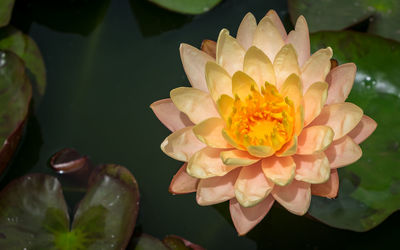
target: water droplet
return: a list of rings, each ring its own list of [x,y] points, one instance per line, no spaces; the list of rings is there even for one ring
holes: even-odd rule
[[[3,67],[6,63],[6,53],[2,51],[0,51],[0,67]]]

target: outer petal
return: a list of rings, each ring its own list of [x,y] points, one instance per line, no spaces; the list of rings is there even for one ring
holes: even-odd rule
[[[180,161],[188,161],[192,156],[196,152],[201,149],[205,147],[205,145],[197,139],[192,130],[193,126],[187,127],[180,130],[176,131],[170,135],[162,142],[161,146],[161,150],[170,157]]]
[[[239,202],[235,199],[231,199],[229,208],[230,210],[232,220],[235,227],[239,235],[244,235],[257,225],[260,221],[264,218],[271,208],[275,200],[270,194],[269,196],[255,206],[246,208],[241,206]]]
[[[303,16],[299,16],[296,22],[295,29],[296,30],[291,31],[288,36],[286,40],[286,43],[288,43],[292,44],[296,51],[298,56],[298,62],[300,66],[302,66],[310,56],[310,43],[308,26],[306,20]]]
[[[197,138],[204,143],[209,146],[215,148],[232,148],[232,146],[226,141],[222,135],[222,130],[225,126],[225,122],[220,118],[217,118],[213,117],[215,118],[210,118],[200,123],[193,127],[193,131]]]
[[[330,60],[332,56],[332,49],[329,47],[325,49],[321,49],[316,52],[306,61],[302,67],[302,71],[303,89],[305,92],[309,86],[315,82],[321,82],[325,81],[325,79],[330,70],[331,65]]]
[[[173,194],[182,194],[194,192],[197,190],[197,186],[199,181],[199,179],[191,177],[192,176],[188,175],[186,171],[187,163],[185,163],[178,171],[174,176],[170,184],[169,188],[169,192]]]
[[[304,129],[298,138],[298,143],[297,154],[303,155],[307,155],[312,154],[323,151],[331,144],[333,139],[334,133],[330,127],[326,126],[311,126],[313,127],[308,127]]]
[[[205,39],[204,41],[203,39],[201,46],[201,50],[215,59],[216,57],[216,42],[211,40]]]
[[[190,45],[182,43],[180,46],[180,54],[182,63],[186,74],[192,86],[203,91],[208,91],[205,78],[205,66],[208,61],[214,61],[214,58],[202,51]]]
[[[235,197],[234,190],[234,185],[236,181],[238,175],[240,171],[236,169],[223,176],[219,177],[214,177],[200,180],[198,185],[196,197],[197,203],[202,206],[211,205],[223,202],[231,199]]]
[[[265,86],[265,81],[273,85],[276,85],[275,72],[272,64],[268,57],[261,50],[254,46],[252,46],[246,53],[244,58],[243,71],[251,77],[256,82],[259,87]]]
[[[326,101],[328,92],[328,84],[325,82],[316,82],[311,85],[305,93],[304,98],[304,126],[306,126],[314,120],[320,113]]]
[[[375,130],[377,126],[377,124],[374,120],[369,117],[365,115],[364,114],[361,120],[354,129],[347,134],[348,136],[352,138],[355,143],[359,144],[361,143],[371,135]]]
[[[230,96],[232,95],[232,80],[228,73],[226,70],[217,64],[213,62],[208,62],[206,65],[206,70],[205,70],[207,85],[211,96],[215,102],[220,98],[220,96],[224,94]]]
[[[229,35],[229,30],[224,29],[220,32],[217,43],[216,58],[216,62],[224,68],[225,68],[230,75],[233,75],[237,70],[242,70],[243,66],[243,62],[245,51],[241,45],[237,41],[237,40]]]
[[[328,96],[326,104],[331,104],[344,102],[347,98],[353,86],[354,81],[356,74],[357,69],[355,63],[347,63],[334,68],[330,71],[326,78],[326,80],[329,84]]]
[[[269,10],[266,16],[270,18],[272,22],[275,26],[281,35],[281,36],[284,41],[287,37],[287,34],[284,26],[280,18],[276,12],[275,10]]]
[[[217,111],[214,103],[211,97],[208,93],[194,88],[181,87],[174,89],[169,93],[173,102],[178,109],[186,114],[192,122],[196,124],[202,121],[211,117],[220,117]]]
[[[294,180],[291,184],[282,187],[278,186],[275,186],[272,192],[272,194],[276,201],[277,201],[290,212],[297,215],[304,215],[308,210],[310,204],[311,198],[311,191],[309,183]]]
[[[300,75],[300,70],[298,64],[296,51],[295,50],[291,44],[287,44],[279,51],[274,60],[273,64],[275,71],[276,75],[276,79],[277,83],[276,86],[279,90],[280,89],[285,80],[292,74]]]
[[[235,184],[235,194],[236,198],[243,207],[249,207],[253,206],[257,204],[267,197],[273,188],[274,184],[265,177],[261,168],[261,164],[257,164],[241,168],[240,172]]]
[[[230,166],[248,166],[253,164],[259,161],[260,159],[249,154],[245,151],[234,149],[230,150],[221,152],[220,156],[224,164]]]
[[[344,136],[344,137],[334,142],[329,146],[325,152],[327,156],[330,163],[331,168],[336,168],[345,166],[355,162],[362,157],[362,151],[358,144],[357,144],[348,136]]]
[[[293,156],[293,158],[296,163],[296,170],[295,179],[299,181],[307,182],[313,184],[317,184],[326,182],[329,178],[330,174],[330,167],[328,159],[324,153],[322,152],[312,155],[306,155],[302,156],[298,155]]]
[[[321,197],[332,198],[336,198],[338,193],[339,187],[339,180],[338,173],[336,169],[332,169],[331,172],[330,177],[327,182],[320,184],[312,184],[311,187],[311,191],[312,195],[323,196]]]
[[[236,38],[239,44],[246,50],[248,50],[252,44],[255,31],[257,27],[256,19],[255,18],[252,13],[247,13],[243,19],[238,29]]]
[[[202,178],[200,179],[208,178],[216,176],[222,176],[226,174],[238,166],[226,166],[222,161],[220,157],[221,150],[213,148],[206,147],[193,154],[188,163],[187,170],[188,174],[196,178]]]
[[[272,156],[262,160],[262,169],[264,173],[265,176],[271,180],[276,184],[282,186],[284,186],[290,183],[293,179],[295,173],[296,165],[291,156],[283,157],[278,157]]]
[[[185,114],[177,109],[170,98],[166,99],[159,100],[151,104],[150,107],[153,111],[157,117],[169,130],[173,132],[188,126],[192,126],[193,124]]]
[[[268,57],[272,61],[275,57],[278,52],[284,45],[284,41],[280,33],[269,16],[265,16],[260,22],[257,27],[254,36],[253,45],[257,47],[263,51]]]
[[[323,108],[320,114],[309,126],[322,125],[328,126],[332,128],[335,134],[333,140],[337,140],[341,138],[351,131],[351,130],[355,128],[360,121],[363,115],[363,111],[359,107],[354,104],[350,103],[338,103],[340,104],[335,104],[327,106]]]

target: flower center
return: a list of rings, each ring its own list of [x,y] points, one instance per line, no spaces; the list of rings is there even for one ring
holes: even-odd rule
[[[262,86],[261,93],[253,87],[250,95],[243,100],[236,96],[232,112],[228,119],[227,132],[239,147],[247,148],[249,146],[254,146],[263,145],[271,147],[276,151],[292,138],[294,126],[294,106],[292,101],[282,96],[273,85],[266,83],[264,89]]]

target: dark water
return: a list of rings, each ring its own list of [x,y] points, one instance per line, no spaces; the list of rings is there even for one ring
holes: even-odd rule
[[[168,97],[170,89],[189,85],[180,62],[178,47],[182,41],[199,47],[203,39],[216,39],[221,28],[228,28],[234,35],[243,16],[249,11],[254,13],[258,20],[270,9],[274,9],[287,20],[287,1],[251,1],[227,0],[210,12],[196,17],[183,16],[165,11],[140,0],[115,0],[111,1],[93,1],[93,8],[84,9],[83,19],[69,20],[61,15],[41,16],[40,7],[24,2],[17,8],[35,12],[37,16],[20,14],[13,20],[14,24],[28,32],[39,45],[47,67],[48,84],[46,93],[35,115],[30,118],[25,139],[13,163],[2,181],[2,185],[14,178],[30,172],[41,172],[54,174],[46,162],[52,154],[65,147],[72,147],[89,156],[96,163],[118,163],[130,169],[140,184],[141,202],[138,229],[161,238],[168,234],[178,234],[209,249],[325,249],[336,248],[351,249],[366,248],[379,249],[388,248],[397,241],[400,213],[395,214],[378,227],[366,233],[357,233],[331,228],[308,218],[295,216],[278,207],[274,207],[259,226],[245,237],[238,237],[227,212],[227,204],[202,208],[196,204],[194,195],[171,196],[168,192],[169,182],[181,164],[160,152],[159,145],[169,132],[155,117],[149,107],[153,101]],[[67,198],[71,204],[83,194],[66,192]],[[104,10],[104,19],[95,17]]]

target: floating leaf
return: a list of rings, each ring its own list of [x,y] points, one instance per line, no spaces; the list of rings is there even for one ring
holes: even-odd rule
[[[27,175],[12,182],[3,189],[0,194],[0,245],[0,249],[58,249],[62,250],[83,249],[122,249],[126,247],[133,231],[137,215],[139,195],[137,183],[132,175],[125,168],[115,165],[104,165],[99,172],[93,175],[91,184],[85,196],[79,204],[70,230],[68,211],[60,184],[56,178],[47,175],[37,174]]]
[[[26,118],[28,113],[32,92],[31,86],[27,77],[24,64],[18,56],[11,52],[4,52],[0,51],[0,146],[0,173],[2,172],[11,158],[20,140]]]
[[[13,8],[15,0],[2,0],[0,3],[0,27],[2,27],[8,25],[9,21],[10,21]]]
[[[162,241],[150,235],[146,234],[142,234],[134,237],[132,246],[128,249],[135,250],[204,250],[204,248],[185,239],[179,236],[173,235],[169,235],[165,237]]]
[[[397,0],[378,1],[374,0],[355,0],[351,1],[343,0],[321,0],[317,1],[303,0],[289,0],[289,11],[293,24],[299,15],[304,15],[309,25],[310,32],[313,32],[325,30],[339,30],[347,28],[368,19],[369,21],[368,32],[380,35],[389,38],[395,39],[400,41],[400,2]]]
[[[151,2],[155,4],[160,5],[159,6],[172,11],[185,14],[192,14],[194,15],[203,13],[208,11],[214,7],[223,0],[198,0],[194,1],[188,0],[148,0]]]
[[[361,144],[363,155],[359,161],[347,167],[339,169],[340,181],[340,188],[338,198],[334,200],[318,197],[313,197],[310,212],[312,216],[332,226],[357,231],[365,231],[375,227],[400,207],[400,173],[399,169],[400,163],[400,116],[396,115],[400,109],[400,91],[399,72],[398,68],[400,64],[400,43],[371,35],[348,31],[343,32],[320,32],[311,36],[312,51],[331,45],[334,52],[334,57],[341,64],[347,62],[354,62],[358,68],[355,83],[348,100],[360,106],[366,115],[370,116],[378,122],[378,127],[371,137]]]
[[[169,248],[164,245],[160,240],[150,235],[146,234],[142,234],[138,237],[134,238],[134,246],[129,249],[134,250],[169,250]]]

